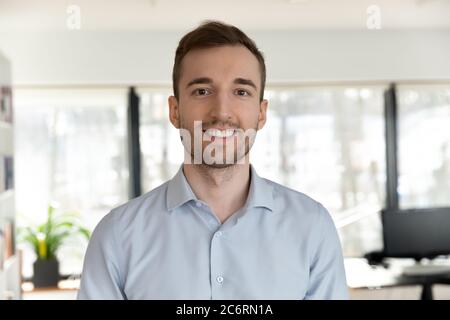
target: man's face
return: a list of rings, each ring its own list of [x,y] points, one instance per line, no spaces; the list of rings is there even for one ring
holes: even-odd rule
[[[208,150],[212,150],[210,143],[215,143],[214,147],[222,149],[223,159],[228,152],[233,152],[235,163],[247,154],[251,147],[254,139],[240,139],[239,133],[248,132],[259,130],[264,126],[266,119],[267,99],[260,102],[261,78],[258,59],[244,46],[222,46],[205,49],[199,49],[188,52],[182,61],[181,72],[179,83],[179,101],[173,96],[169,97],[170,120],[176,128],[185,129],[190,133],[191,141],[183,141],[186,151],[194,157],[194,121],[201,121],[203,137],[201,145],[201,155],[209,154]],[[211,164],[212,167],[225,167],[233,164],[224,160],[222,164]],[[233,136],[228,136],[234,131]],[[245,150],[243,153],[238,150]]]

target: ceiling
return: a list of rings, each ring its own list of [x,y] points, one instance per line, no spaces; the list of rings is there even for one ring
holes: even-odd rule
[[[68,16],[67,9],[69,5],[78,5],[81,11],[81,30],[184,30],[193,28],[205,19],[218,19],[238,26],[243,29],[250,30],[322,29],[365,29],[368,16],[367,8],[374,3],[379,7],[381,14],[381,29],[450,29],[450,0],[297,0],[141,0],[0,0],[0,31],[24,30],[22,31],[67,30],[66,24]]]

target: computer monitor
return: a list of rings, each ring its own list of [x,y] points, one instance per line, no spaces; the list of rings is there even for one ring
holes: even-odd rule
[[[395,257],[414,258],[418,260],[422,258],[433,258],[440,255],[446,255],[450,254],[450,208],[434,208],[430,209],[389,210],[382,210],[383,237],[384,243],[384,256],[389,257]]]

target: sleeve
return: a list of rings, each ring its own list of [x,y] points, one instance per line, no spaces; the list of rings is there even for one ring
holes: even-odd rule
[[[77,299],[82,300],[92,299],[99,300],[112,300],[127,299],[121,287],[119,261],[120,255],[118,253],[119,248],[115,234],[115,223],[113,214],[109,212],[99,223],[95,229],[89,242],[85,257],[81,279],[80,288]]]
[[[307,293],[304,299],[313,300],[345,300],[349,298],[346,280],[343,256],[339,238],[335,225],[329,213],[323,206],[319,204],[319,229],[318,240],[316,244],[316,250],[314,250],[310,267],[310,275]]]

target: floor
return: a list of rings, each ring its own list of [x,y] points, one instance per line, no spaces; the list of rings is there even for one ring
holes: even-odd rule
[[[393,288],[373,289],[372,290],[366,289],[350,289],[350,298],[353,300],[417,300],[420,298],[421,290],[421,286],[412,286],[410,287]],[[33,292],[24,292],[23,297],[24,300],[71,300],[76,299],[77,290],[69,290],[50,290]],[[450,300],[450,285],[435,285],[433,289],[434,299],[437,300]]]

